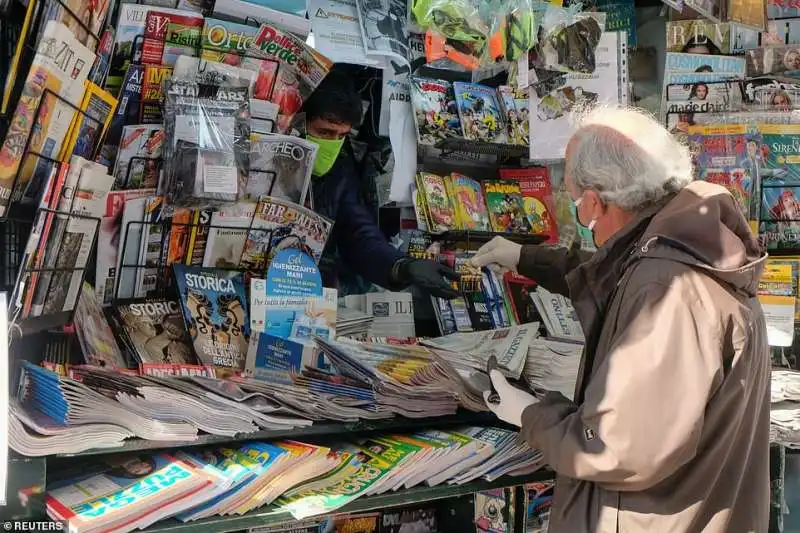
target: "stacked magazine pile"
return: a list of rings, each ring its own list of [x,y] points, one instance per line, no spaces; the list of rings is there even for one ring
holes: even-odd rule
[[[374,319],[373,316],[354,309],[340,306],[337,312],[336,332],[338,336],[360,338],[367,335],[372,325]]]
[[[49,516],[57,520],[65,520],[78,531],[93,531],[113,526],[115,531],[130,531],[169,517],[187,522],[219,515],[239,515],[271,503],[298,519],[331,512],[360,497],[421,485],[458,484],[481,478],[492,480],[504,475],[523,475],[541,467],[540,455],[526,446],[514,432],[496,428],[466,427],[451,431],[424,431],[410,435],[380,435],[334,444],[328,447],[292,441],[252,442],[243,445],[194,448],[173,453],[153,453],[109,456],[93,466],[62,472],[48,488],[46,503]]]
[[[770,441],[788,446],[800,447],[800,372],[792,370],[775,368],[772,370],[771,383],[770,439]]]

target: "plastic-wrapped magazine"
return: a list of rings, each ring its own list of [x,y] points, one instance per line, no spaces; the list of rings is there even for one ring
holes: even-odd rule
[[[800,124],[770,124],[761,126],[762,143],[759,155],[762,159],[759,168],[761,180],[761,201],[759,219],[759,234],[768,251],[784,251],[800,249],[800,166],[798,153],[800,149],[796,140],[800,132]]]
[[[463,136],[452,85],[449,81],[416,77],[412,76],[410,80],[410,92],[415,113],[419,144],[433,145],[446,138]]]
[[[453,86],[464,138],[471,140],[498,143],[504,143],[508,142],[504,117],[494,88],[479,84],[462,82],[454,82]]]
[[[282,199],[266,197],[259,201],[250,231],[241,258],[241,267],[256,270],[266,268],[278,251],[289,248],[298,248],[319,263],[323,250],[332,230],[333,222],[323,216],[301,206]]]
[[[247,321],[247,304],[243,277],[241,273],[214,269],[173,265],[183,308],[184,320],[193,342],[196,355],[203,365],[215,366],[218,373],[237,373],[243,371],[248,347],[249,325]]]
[[[115,187],[121,189],[157,188],[163,162],[162,153],[165,138],[164,127],[158,124],[125,125],[123,128],[113,174],[115,178]]]
[[[760,48],[746,51],[745,55],[746,61],[746,71],[748,77],[761,76],[767,74],[779,75],[791,77],[800,77],[800,45],[774,45],[764,48]]]
[[[166,83],[166,99],[164,112],[166,137],[174,142],[164,147],[165,169],[163,193],[168,196],[171,204],[181,207],[196,208],[206,208],[236,201],[245,190],[250,153],[250,123],[248,89],[244,87],[225,87],[199,84],[193,81],[172,78]]]
[[[689,144],[695,163],[698,179],[721,185],[729,190],[739,205],[745,217],[755,219],[757,210],[751,205],[756,181],[758,177],[759,153],[761,140],[757,129],[743,125],[721,125],[695,126],[689,127]]]
[[[256,79],[256,73],[252,70],[214,61],[183,55],[177,58],[173,68],[173,76],[177,78],[193,80],[203,84],[226,86],[247,86],[253,91]]]
[[[282,135],[272,135],[252,134],[251,142],[250,166],[246,191],[246,197],[256,200],[262,196],[268,196],[285,199],[296,204],[305,205],[317,148],[316,144],[297,137]]]
[[[176,301],[166,300],[152,300],[144,303],[135,303],[119,305],[116,309],[126,335],[136,351],[137,358],[142,366],[153,365],[170,365],[178,368],[185,365],[195,365],[196,361],[193,350],[187,341],[180,304]]]
[[[49,173],[50,165],[38,157],[26,156],[23,162],[24,150],[60,160],[62,146],[75,114],[74,106],[79,105],[85,91],[84,84],[95,58],[94,54],[77,40],[69,28],[59,22],[49,21],[36,53],[0,150],[0,215],[4,214],[12,194],[21,195],[30,179],[38,172]],[[17,180],[15,192],[11,190]],[[67,101],[58,100],[53,94]]]

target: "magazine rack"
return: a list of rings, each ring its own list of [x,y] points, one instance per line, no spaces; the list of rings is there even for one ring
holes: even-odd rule
[[[177,290],[172,270],[173,263],[185,264],[188,258],[184,257],[179,261],[170,261],[169,253],[171,246],[170,240],[175,234],[187,239],[192,232],[207,236],[211,230],[219,230],[228,233],[227,237],[235,236],[236,245],[241,244],[243,250],[252,233],[258,232],[261,239],[272,240],[272,231],[253,228],[253,217],[248,226],[237,226],[197,223],[178,223],[171,220],[155,221],[129,221],[121,231],[124,236],[120,243],[119,252],[122,257],[130,244],[140,250],[144,247],[141,241],[147,235],[161,235],[161,240],[157,255],[144,262],[140,253],[136,262],[121,262],[114,282],[113,300],[115,304],[144,298],[168,299],[177,297]],[[120,284],[123,279],[143,280],[145,275],[153,280],[147,285],[141,282],[146,287],[145,294],[137,296],[136,285],[131,292]],[[261,277],[265,276],[266,268],[255,270],[241,267],[241,255],[236,264],[228,263],[216,267]],[[140,234],[140,243],[134,243],[131,239],[131,234]],[[269,248],[263,252],[268,257],[272,250]],[[177,232],[172,231],[177,228]]]
[[[31,144],[34,138],[34,131],[39,120],[45,102],[51,98],[69,106],[84,121],[96,122],[99,126],[101,121],[92,117],[75,105],[60,96],[49,89],[45,89],[40,98],[33,116],[31,131],[28,133],[24,148],[21,155],[19,166],[14,176],[10,189],[9,207],[7,211],[9,217],[17,216],[14,204],[20,201],[27,191],[21,189],[20,176],[30,157],[35,157],[38,161],[29,182],[24,185],[29,187],[37,185],[37,177],[49,175],[53,168],[63,163],[54,158],[31,149]],[[94,160],[103,141],[100,135],[93,145],[90,159]],[[32,200],[36,201],[40,191],[32,190],[29,195]],[[69,130],[62,143],[68,140],[69,134]],[[73,118],[73,124],[77,123]],[[42,161],[46,166],[42,167]]]
[[[87,34],[86,46],[94,51],[100,42],[100,37],[95,33],[61,0],[43,0],[35,8],[35,15],[29,26],[25,35],[18,38],[23,40],[22,53],[19,59],[8,106],[0,117],[4,125],[8,125],[15,112],[17,103],[20,97],[36,52],[36,45],[35,40],[38,36],[46,19],[44,17],[53,13],[54,9],[62,11]],[[24,19],[25,15],[24,9],[20,17]],[[19,20],[20,29],[24,23]],[[3,137],[5,137],[5,131],[3,131]]]

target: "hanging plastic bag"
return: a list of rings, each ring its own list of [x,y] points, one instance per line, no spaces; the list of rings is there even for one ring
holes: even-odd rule
[[[564,72],[593,73],[595,69],[595,51],[602,33],[605,20],[602,13],[576,13],[574,8],[553,8],[546,10],[542,23],[539,27],[537,42],[531,53],[535,66],[547,70]]]

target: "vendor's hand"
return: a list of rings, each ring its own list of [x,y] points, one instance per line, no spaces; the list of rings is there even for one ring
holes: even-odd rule
[[[404,260],[399,267],[400,279],[404,282],[416,286],[432,295],[440,298],[451,299],[458,297],[462,294],[451,285],[451,281],[459,281],[460,275],[445,265],[433,261],[421,259]]]
[[[522,424],[521,419],[523,413],[527,407],[539,402],[534,396],[511,385],[502,374],[499,370],[492,370],[490,376],[494,389],[499,397],[499,402],[494,403],[488,402],[492,391],[484,391],[484,399],[489,409],[500,419],[521,428]]]
[[[518,266],[522,246],[502,237],[497,236],[477,250],[476,254],[470,259],[470,264],[477,268],[490,265],[498,265],[499,267],[516,271]]]

